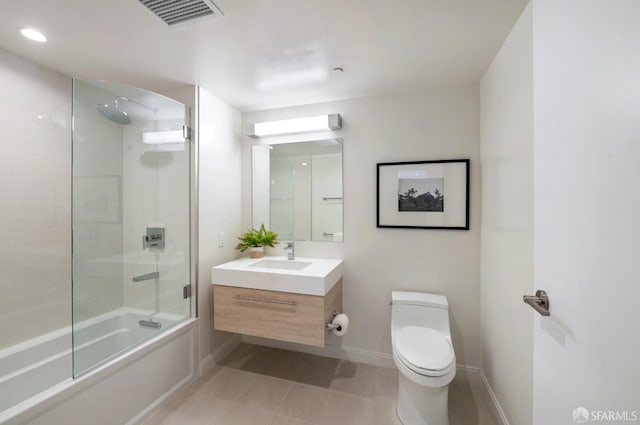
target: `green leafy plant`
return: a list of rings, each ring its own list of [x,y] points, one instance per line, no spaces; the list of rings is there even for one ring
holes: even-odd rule
[[[280,243],[277,240],[277,234],[265,228],[264,224],[262,224],[259,229],[251,229],[237,238],[240,241],[235,248],[241,252],[245,251],[251,247],[256,247],[267,246],[274,247],[274,244]]]

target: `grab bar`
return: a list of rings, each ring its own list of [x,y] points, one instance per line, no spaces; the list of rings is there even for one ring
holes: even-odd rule
[[[323,201],[338,200],[343,200],[343,197],[323,197],[322,199]]]
[[[159,272],[155,271],[157,272],[153,272],[133,277],[133,282],[138,282],[159,278]]]
[[[298,303],[295,301],[286,301],[274,300],[258,298],[250,297],[239,295],[234,295],[233,298],[246,301],[251,301],[269,303],[295,306]]]

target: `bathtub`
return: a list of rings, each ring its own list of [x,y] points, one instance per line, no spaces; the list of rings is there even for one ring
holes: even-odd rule
[[[158,338],[182,319],[160,314],[153,319],[162,325],[161,329],[140,326],[138,322],[149,317],[144,313],[123,309],[77,324],[73,335],[70,327],[0,350],[0,425],[7,418],[28,408],[55,393],[55,387],[65,388],[74,384],[72,369],[76,370],[76,376],[100,367],[134,347]],[[75,353],[71,348],[73,336],[76,347]]]

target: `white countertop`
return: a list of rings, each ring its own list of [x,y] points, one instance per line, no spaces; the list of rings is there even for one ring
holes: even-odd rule
[[[252,258],[246,257],[219,265],[212,268],[212,284],[217,285],[232,286],[255,289],[278,291],[302,294],[322,296],[326,295],[343,275],[343,261],[332,259],[304,258],[298,257],[294,260],[287,260],[287,257],[271,256],[260,258]],[[295,270],[261,267],[252,265],[264,260],[301,262],[312,263],[300,270]]]

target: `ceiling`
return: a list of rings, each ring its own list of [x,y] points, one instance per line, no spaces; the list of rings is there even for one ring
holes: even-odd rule
[[[419,90],[437,85],[474,83],[478,81],[526,4],[526,0],[215,0],[224,16],[171,28],[134,0],[0,0],[0,47],[53,69],[76,77],[114,81],[157,91],[169,90],[189,84],[198,84],[241,111],[265,109],[339,99]],[[25,39],[15,29],[19,26],[32,26],[41,30],[50,40],[42,45]],[[330,72],[335,67],[344,67],[343,74]]]

